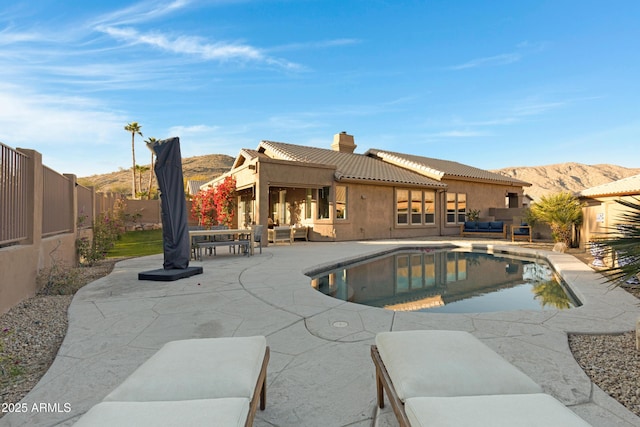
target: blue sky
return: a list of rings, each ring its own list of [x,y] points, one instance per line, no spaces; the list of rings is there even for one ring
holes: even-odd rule
[[[85,176],[131,167],[130,136],[123,127],[132,120],[141,123],[144,138],[136,137],[136,154],[140,165],[150,161],[142,139],[180,137],[183,157],[215,153],[236,155],[241,148],[256,148],[261,139],[329,148],[334,134],[343,131],[353,134],[360,153],[372,147],[456,161],[485,169],[573,162],[640,167],[640,2],[635,0],[597,1],[506,1],[259,0],[77,1],[32,0],[3,3],[0,9],[0,141],[9,146],[35,149],[43,154],[43,163],[60,172]]]

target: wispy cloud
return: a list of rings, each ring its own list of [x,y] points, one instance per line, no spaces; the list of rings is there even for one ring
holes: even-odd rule
[[[534,100],[527,100],[514,106],[512,112],[516,116],[527,116],[540,115],[545,113],[551,110],[555,110],[566,106],[571,102],[567,100],[563,101],[545,102],[541,102]]]
[[[196,55],[206,60],[225,60],[238,59],[264,61],[268,59],[260,50],[248,45],[224,43],[208,43],[199,37],[187,36],[178,36],[171,38],[165,35],[158,33],[140,33],[136,30],[132,28],[98,27],[97,29],[117,39],[134,44],[146,44],[167,51],[174,53]]]
[[[93,22],[92,28],[130,46],[145,45],[168,52],[176,54],[195,56],[208,61],[235,61],[261,63],[279,67],[289,70],[298,70],[304,67],[289,61],[268,55],[265,50],[243,43],[223,41],[209,41],[202,37],[176,34],[166,34],[159,31],[140,31],[132,25],[154,20],[176,12],[187,7],[191,3],[186,0],[176,0],[171,2],[143,2],[101,17]]]
[[[0,85],[0,105],[11,105],[11,108],[4,110],[0,118],[0,139],[11,142],[11,144],[31,144],[36,141],[53,146],[80,144],[85,144],[87,140],[87,131],[91,133],[90,139],[94,144],[105,143],[111,140],[110,133],[115,123],[121,123],[125,119],[107,110],[90,98],[57,95],[51,96],[28,92],[25,88],[6,85]]]
[[[517,62],[523,57],[520,53],[507,53],[505,54],[500,54],[498,55],[474,59],[465,63],[449,67],[449,69],[455,70],[459,70],[482,67],[493,66],[498,66],[505,65]]]
[[[157,1],[151,0],[149,1],[143,1],[101,16],[96,18],[89,23],[89,26],[96,27],[104,25],[113,26],[128,25],[145,22],[160,18],[169,14],[175,13],[185,8],[193,2],[187,0]]]
[[[8,28],[3,29],[5,30],[0,31],[0,45],[10,45],[18,43],[35,41],[36,40],[42,40],[43,36],[35,32],[23,32],[17,31],[15,32]]]
[[[199,125],[193,125],[191,126],[173,126],[169,128],[169,134],[173,136],[191,136],[207,134],[219,131],[220,127],[219,126]]]
[[[266,49],[270,52],[276,52],[300,50],[311,50],[329,48],[343,46],[353,45],[361,43],[361,41],[357,39],[347,38],[342,38],[340,39],[336,39],[319,41],[315,41],[303,43],[294,43],[273,47]]]

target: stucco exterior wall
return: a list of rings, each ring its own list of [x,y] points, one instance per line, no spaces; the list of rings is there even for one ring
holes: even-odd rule
[[[254,223],[267,225],[269,218],[280,225],[302,224],[310,227],[309,241],[338,241],[459,235],[459,223],[446,224],[446,193],[443,188],[413,187],[426,191],[434,191],[436,200],[435,223],[418,225],[396,224],[396,192],[398,188],[411,190],[413,186],[407,185],[398,186],[391,183],[376,181],[367,182],[345,178],[337,180],[335,176],[336,167],[330,165],[296,162],[256,156],[232,170],[239,193],[238,203],[251,206],[239,212],[239,223],[244,224],[251,216]],[[522,197],[522,188],[508,185],[457,179],[448,179],[441,181],[448,186],[447,192],[466,194],[466,209],[480,209],[482,218],[490,215],[490,209],[505,208],[507,194],[515,193]],[[336,218],[336,186],[345,186],[347,190],[347,218]],[[325,218],[318,218],[318,189],[330,186],[329,215]],[[306,206],[311,206],[311,215],[307,212]],[[265,243],[267,231],[265,227],[263,238]],[[311,190],[311,203],[307,196]]]
[[[159,224],[162,222],[160,209],[161,203],[159,199],[153,200],[127,200],[126,203],[125,213],[130,216],[131,220],[135,219],[135,223],[140,224]]]
[[[615,196],[609,197],[602,197],[586,199],[586,205],[583,209],[583,223],[580,233],[580,248],[588,249],[588,245],[590,241],[604,238],[608,238],[607,233],[616,233],[616,225],[621,222],[620,216],[630,209],[616,202],[616,200],[627,200],[631,202],[637,203],[637,200],[630,196],[623,197]]]
[[[38,259],[38,255],[36,249],[33,245],[23,245],[4,248],[0,248],[0,314],[4,313],[17,303],[35,294],[36,290],[36,284],[37,262],[32,262]]]

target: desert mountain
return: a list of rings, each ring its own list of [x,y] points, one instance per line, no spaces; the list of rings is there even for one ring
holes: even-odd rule
[[[235,159],[231,156],[220,154],[209,154],[211,155],[196,156],[182,159],[183,175],[185,180],[195,180],[208,181],[230,170]],[[98,175],[93,175],[86,177],[79,178],[78,180],[82,185],[89,186],[95,186],[97,191],[104,192],[112,191],[117,192],[130,193],[132,184],[131,168],[125,169],[121,168],[119,171]],[[149,181],[149,170],[143,174],[142,181],[142,188],[146,191]],[[157,182],[154,174],[153,180],[154,188],[157,188]],[[146,164],[145,167],[149,168],[150,164]]]
[[[508,167],[492,171],[492,172],[519,179],[533,185],[525,188],[525,193],[537,201],[541,196],[564,191],[575,192],[631,176],[640,174],[640,168],[628,168],[609,164],[589,165],[577,163],[562,163],[543,166],[525,167]],[[197,156],[183,159],[183,173],[185,180],[197,180],[208,181],[228,171],[234,162],[234,158],[228,155],[216,154]],[[116,172],[80,178],[80,183],[87,186],[95,186],[100,191],[129,192],[131,187],[131,169],[122,169]],[[142,188],[146,190],[149,180],[149,172],[145,172],[142,179]]]
[[[552,165],[529,167],[509,167],[491,171],[500,174],[518,179],[532,184],[532,187],[525,187],[525,193],[537,201],[541,196],[561,192],[576,192],[631,176],[640,174],[640,168],[629,168],[607,164],[589,165],[577,163],[561,163]]]

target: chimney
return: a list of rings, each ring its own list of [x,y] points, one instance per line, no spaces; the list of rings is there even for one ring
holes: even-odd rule
[[[342,152],[349,153],[353,153],[357,146],[354,142],[354,136],[350,135],[344,131],[334,135],[334,139],[331,146],[332,150]]]

